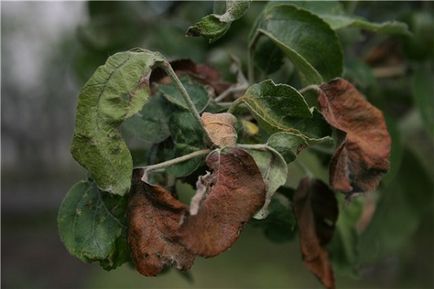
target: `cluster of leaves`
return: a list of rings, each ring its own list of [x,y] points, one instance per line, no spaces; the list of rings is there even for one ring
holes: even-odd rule
[[[396,154],[393,127],[388,127],[394,140],[393,145],[382,112],[374,106],[348,81],[341,78],[344,70],[344,60],[339,33],[349,28],[411,37],[406,25],[398,22],[374,23],[347,14],[339,2],[287,2],[268,4],[257,18],[249,36],[248,53],[248,82],[244,76],[240,64],[234,59],[237,83],[227,83],[214,68],[188,60],[168,61],[159,53],[138,49],[117,53],[98,68],[80,92],[72,150],[73,157],[89,172],[89,179],[73,186],[60,207],[58,219],[60,235],[70,253],[86,262],[98,262],[106,269],[112,269],[131,260],[141,274],[153,277],[172,265],[181,270],[189,270],[197,256],[212,257],[224,252],[235,242],[245,224],[251,222],[263,228],[266,235],[274,241],[293,240],[297,225],[303,259],[307,267],[328,288],[334,288],[334,277],[330,257],[337,268],[358,265],[356,237],[358,223],[367,227],[365,237],[368,241],[376,231],[369,223],[371,217],[373,226],[384,220],[375,216],[364,218],[359,198],[344,208],[343,201],[335,192],[343,192],[347,201],[353,200],[356,195],[377,190],[382,177],[388,170]],[[222,37],[250,6],[245,1],[228,1],[225,13],[206,16],[188,29],[187,35],[206,37],[211,43]],[[283,70],[289,65],[295,72],[290,85],[268,79],[255,83],[257,78],[270,78]],[[183,196],[182,184],[195,185],[196,191],[188,206],[180,200]],[[414,82],[426,101],[428,93],[422,88],[424,75],[416,75]],[[294,165],[301,168],[301,174],[293,173]],[[328,172],[322,168],[328,163]],[[432,119],[424,114],[428,122]]]

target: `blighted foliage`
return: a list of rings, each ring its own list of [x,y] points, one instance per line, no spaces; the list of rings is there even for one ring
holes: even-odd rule
[[[359,193],[372,193],[380,188],[383,175],[389,171],[390,161],[397,153],[382,111],[377,108],[348,80],[341,78],[345,63],[338,32],[350,27],[390,34],[409,35],[406,25],[398,22],[370,23],[365,19],[346,14],[339,3],[271,3],[259,14],[249,36],[248,55],[248,81],[239,61],[233,61],[237,72],[235,84],[225,80],[216,68],[187,59],[169,61],[159,53],[141,49],[118,53],[110,57],[104,65],[98,68],[80,92],[72,150],[73,157],[89,172],[90,180],[73,185],[60,207],[58,218],[59,232],[68,252],[86,262],[98,262],[107,270],[132,260],[138,272],[146,276],[156,276],[171,267],[181,270],[189,270],[197,257],[216,257],[231,247],[249,222],[262,227],[267,237],[275,241],[289,241],[298,233],[303,262],[327,289],[336,287],[332,265],[342,263],[356,263],[357,244],[352,243],[361,209],[358,203],[351,203],[339,214],[339,192],[344,193],[348,203]],[[249,1],[228,1],[224,14],[209,14],[187,30],[187,35],[206,37],[211,43],[224,36],[233,22],[241,18],[250,6]],[[196,192],[188,204],[180,201],[175,184],[178,180],[193,186]],[[273,81],[271,74],[279,71],[289,59],[295,77],[283,83]],[[425,78],[418,74],[413,82],[418,83]],[[145,145],[136,153],[136,143]],[[330,255],[328,245],[338,252]],[[418,91],[427,103],[425,91]],[[369,226],[369,220],[363,219],[363,227]],[[294,173],[294,167],[298,167],[302,175]],[[258,71],[263,78],[257,80]]]
[[[261,177],[260,172],[253,159],[246,151],[238,148],[233,148],[220,151],[215,151],[208,155],[206,162],[212,173],[207,179],[205,184],[207,188],[206,193],[202,195],[197,213],[186,218],[181,227],[178,240],[192,252],[200,256],[207,257],[215,256],[225,251],[236,241],[242,228],[258,210],[263,205],[265,198],[265,185]]]
[[[152,185],[141,181],[141,175],[138,170],[134,176],[132,189],[128,205],[128,241],[131,247],[132,257],[138,271],[145,276],[154,276],[161,272],[168,265],[175,265],[178,269],[187,270],[192,266],[195,256],[187,251],[183,246],[171,240],[175,231],[179,228],[180,224],[187,210],[186,206],[175,198],[170,192],[157,185]]]
[[[298,223],[300,243],[303,260],[308,269],[321,281],[326,288],[335,288],[334,275],[326,246],[332,238],[334,231],[338,215],[338,206],[336,198],[333,191],[324,183],[320,180],[310,179],[307,177],[301,180],[293,198],[293,205],[296,218]]]
[[[342,141],[331,160],[330,171],[330,184],[334,189],[349,193],[365,192],[374,191],[380,182],[382,175],[388,171],[389,167],[389,158],[391,146],[391,141],[382,112],[365,100],[363,96],[352,84],[345,80],[341,79],[337,79],[321,85],[321,92],[319,96],[320,111],[328,122],[329,124],[345,133]]]

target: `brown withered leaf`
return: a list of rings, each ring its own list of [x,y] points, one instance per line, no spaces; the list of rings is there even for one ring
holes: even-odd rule
[[[355,193],[366,192],[375,190],[379,183],[383,174],[387,172],[389,168],[389,158],[391,147],[391,141],[382,112],[367,101],[359,91],[350,83],[343,79],[336,79],[320,86],[321,92],[318,98],[321,112],[329,124],[347,134],[346,136],[336,151],[330,163],[330,184],[334,189],[346,192],[348,197]]]
[[[154,276],[161,272],[167,266],[175,265],[179,270],[188,270],[194,262],[195,256],[188,251],[180,244],[172,241],[172,237],[179,228],[188,209],[183,203],[179,201],[169,192],[162,187],[145,183],[140,180],[141,172],[135,171],[133,181],[128,207],[128,240],[132,253],[132,257],[138,271],[145,276]]]
[[[186,218],[179,232],[178,239],[188,250],[195,254],[205,257],[209,257],[217,255],[228,249],[236,241],[243,226],[262,206],[265,200],[265,186],[260,172],[253,158],[244,150],[237,148],[229,148],[214,151],[208,156],[206,161],[208,166],[212,171],[211,177],[207,177],[209,190],[201,201],[197,213]]]
[[[183,74],[187,74],[191,76],[203,84],[211,86],[214,90],[216,94],[219,94],[226,90],[230,85],[230,83],[223,81],[221,77],[219,72],[215,69],[207,65],[201,64],[197,64],[189,59],[181,59],[169,62],[175,72],[179,75]],[[155,82],[167,84],[171,82],[170,78],[169,78],[162,68],[157,68],[152,71],[150,78],[150,84]]]
[[[325,184],[322,181],[306,177],[301,180],[293,198],[293,206],[295,215],[298,223],[300,244],[303,260],[305,265],[323,284],[327,288],[334,288],[335,284],[332,266],[330,263],[328,253],[325,246],[329,243],[333,235],[338,215],[338,204],[334,192]]]
[[[234,126],[236,122],[236,118],[230,113],[219,113],[215,114],[206,112],[204,112],[201,117],[205,128],[212,142],[219,147],[231,146],[235,146],[237,139],[237,134]]]

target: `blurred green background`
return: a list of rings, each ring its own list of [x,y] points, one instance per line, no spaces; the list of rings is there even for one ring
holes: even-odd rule
[[[248,225],[240,239],[230,250],[215,258],[198,260],[191,271],[193,281],[173,270],[157,278],[144,278],[127,265],[107,273],[96,265],[83,263],[68,254],[58,237],[56,223],[57,208],[69,187],[78,180],[86,177],[85,172],[71,157],[69,150],[73,129],[78,90],[97,67],[110,55],[118,51],[139,47],[160,51],[170,59],[188,58],[215,66],[227,80],[234,80],[228,68],[233,54],[245,64],[247,37],[254,20],[266,3],[254,2],[245,17],[234,23],[226,36],[211,45],[204,39],[183,37],[186,28],[200,18],[218,8],[211,2],[1,2],[1,63],[2,205],[2,288],[320,288],[319,282],[303,267],[297,241],[274,243],[266,238],[259,227]],[[351,79],[368,98],[385,112],[393,139],[392,168],[378,192],[367,197],[374,200],[379,199],[375,212],[365,214],[374,221],[360,235],[356,250],[361,255],[357,259],[358,275],[342,261],[343,268],[336,267],[337,288],[434,288],[434,206],[433,201],[434,165],[434,2],[343,2],[346,10],[378,22],[395,19],[407,22],[414,37],[393,37],[349,29],[338,32],[345,50],[345,77]],[[273,75],[277,80],[285,81],[286,73]],[[348,237],[342,246],[355,243]]]

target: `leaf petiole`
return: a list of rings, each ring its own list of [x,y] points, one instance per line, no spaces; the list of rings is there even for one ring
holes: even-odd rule
[[[237,147],[242,148],[249,149],[266,150],[270,147],[265,144],[237,144]]]
[[[160,163],[142,167],[135,167],[138,168],[142,168],[143,172],[142,181],[146,182],[148,178],[148,175],[150,171],[154,171],[159,169],[163,169],[170,166],[186,161],[193,158],[207,154],[212,150],[208,149],[204,149],[202,150],[196,151],[189,154],[185,155],[166,161]]]

